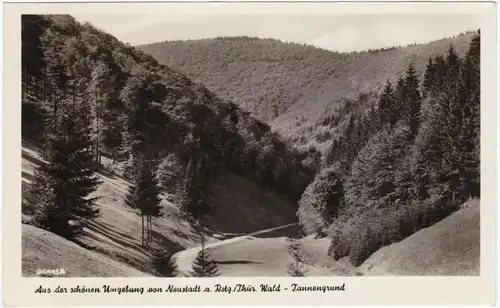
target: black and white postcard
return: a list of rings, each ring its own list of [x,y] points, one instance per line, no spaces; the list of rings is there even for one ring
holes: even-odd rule
[[[496,123],[496,15],[494,3],[443,2],[415,3],[283,3],[8,3],[4,5],[4,142],[3,167],[4,300],[6,306],[48,305],[53,306],[98,305],[219,305],[493,304],[495,287]]]

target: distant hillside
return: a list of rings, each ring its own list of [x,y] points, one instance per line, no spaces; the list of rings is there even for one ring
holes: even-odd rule
[[[464,55],[473,33],[466,33],[453,38],[444,39],[430,43],[398,48],[362,52],[344,53],[332,52],[305,45],[286,43],[271,39],[263,39],[243,37],[164,42],[141,46],[139,48],[162,63],[182,72],[194,80],[202,83],[222,98],[231,100],[260,119],[272,125],[274,130],[300,144],[311,144],[315,145],[328,142],[328,138],[321,138],[321,134],[325,134],[325,128],[321,126],[321,121],[333,114],[335,107],[341,104],[344,99],[356,99],[361,92],[378,92],[387,79],[395,80],[399,74],[403,73],[410,61],[414,61],[418,73],[423,74],[428,58],[445,52],[452,43],[460,55]]]

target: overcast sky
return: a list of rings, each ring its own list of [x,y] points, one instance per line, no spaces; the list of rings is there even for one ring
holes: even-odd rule
[[[102,15],[73,15],[79,22],[87,21],[99,28],[113,35],[124,42],[136,45],[168,40],[178,40],[208,38],[220,36],[255,36],[263,38],[276,38],[284,41],[309,44],[329,50],[340,51],[350,51],[427,42],[460,33],[465,31],[478,29],[480,22],[476,17],[465,15],[391,15],[340,16],[326,15],[239,15],[235,16],[221,15],[162,15],[158,14],[138,15]]]

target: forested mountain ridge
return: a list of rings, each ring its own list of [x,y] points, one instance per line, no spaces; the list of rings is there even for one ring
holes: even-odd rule
[[[167,41],[138,47],[146,53],[155,57],[158,61],[182,72],[194,80],[201,82],[222,98],[229,99],[258,118],[270,124],[275,131],[299,145],[313,145],[323,149],[329,144],[330,136],[336,133],[335,125],[330,125],[329,118],[338,114],[335,108],[341,108],[346,100],[357,100],[359,96],[368,95],[368,100],[373,101],[387,79],[396,81],[397,77],[404,72],[408,63],[413,61],[417,72],[422,75],[429,57],[445,52],[449,45],[453,44],[458,54],[463,55],[473,34],[468,33],[429,43],[403,47],[347,53],[332,52],[311,46],[281,42],[277,40],[246,37],[226,37],[211,39],[180,41]]]
[[[221,192],[221,175],[232,173],[247,179],[253,184],[267,189],[290,204],[289,213],[295,212],[293,201],[299,199],[303,189],[311,181],[317,167],[317,159],[310,162],[309,153],[301,153],[287,145],[263,123],[257,120],[230,102],[222,100],[204,87],[172,69],[159,64],[151,57],[88,24],[77,23],[71,16],[57,15],[24,15],[22,19],[23,53],[22,58],[23,76],[22,133],[23,140],[41,148],[44,157],[52,166],[42,168],[37,175],[32,194],[37,198],[46,194],[47,177],[61,176],[58,170],[74,171],[69,169],[74,163],[86,172],[87,180],[71,188],[83,196],[100,184],[92,179],[92,170],[107,169],[123,170],[122,174],[134,184],[126,201],[132,208],[138,206],[136,198],[145,198],[140,192],[140,187],[159,187],[149,193],[170,195],[173,202],[187,214],[196,218],[212,214],[214,191]],[[92,201],[80,197],[81,208],[75,211],[90,216],[99,214],[89,208]],[[64,158],[62,151],[81,152],[81,156]],[[77,136],[73,144],[63,143],[68,136]],[[110,158],[110,166],[103,166],[102,157]],[[149,204],[158,204],[155,197],[143,201]],[[150,215],[160,215],[157,209],[150,208]],[[82,185],[88,185],[88,191],[78,188]],[[28,194],[25,201],[35,203]],[[74,181],[81,181],[75,173]]]

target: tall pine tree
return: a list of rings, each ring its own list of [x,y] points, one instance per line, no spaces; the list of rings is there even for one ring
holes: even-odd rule
[[[423,83],[422,88],[422,93],[427,96],[430,92],[435,83],[435,77],[436,73],[435,72],[436,68],[432,57],[429,57],[428,63],[425,70]]]
[[[288,247],[288,251],[291,257],[292,257],[292,261],[287,265],[287,271],[290,276],[295,277],[301,277],[306,276],[307,271],[304,267],[303,257],[301,254],[300,249],[301,251],[301,246],[299,242],[294,238],[293,238],[289,240],[291,241],[291,242]]]
[[[41,227],[67,238],[72,238],[77,235],[83,225],[81,219],[86,218],[94,218],[98,215],[99,211],[93,207],[97,197],[90,198],[89,195],[96,190],[100,182],[94,174],[94,166],[91,148],[90,130],[77,115],[79,114],[74,102],[59,103],[66,106],[64,113],[56,118],[47,135],[45,149],[43,156],[47,163],[39,166],[35,172],[35,179],[32,185],[31,202],[41,205],[40,210],[36,215],[36,219]],[[78,224],[70,224],[71,219]]]
[[[408,96],[406,87],[405,80],[402,76],[399,76],[394,90],[394,99],[392,109],[392,116],[389,122],[396,124],[403,116],[405,104],[407,100],[407,96]]]
[[[421,97],[419,89],[419,79],[413,63],[410,63],[407,70],[404,85],[406,92],[403,108],[403,121],[409,128],[411,133],[416,137],[420,123],[421,101]]]
[[[208,251],[205,246],[205,242],[203,236],[199,236],[201,237],[201,248],[197,255],[196,259],[193,262],[192,270],[190,273],[192,277],[215,277],[220,275],[220,273],[217,264],[211,257]]]
[[[389,123],[392,128],[395,125],[397,120],[397,112],[394,108],[394,91],[391,82],[388,80],[386,84],[379,100],[379,116],[381,127]]]
[[[126,204],[127,204],[133,208],[140,210],[142,222],[142,244],[147,246],[152,241],[152,217],[158,217],[162,215],[159,196],[160,191],[157,180],[152,171],[152,167],[148,164],[144,162],[136,179],[135,184],[130,187],[125,199]]]

